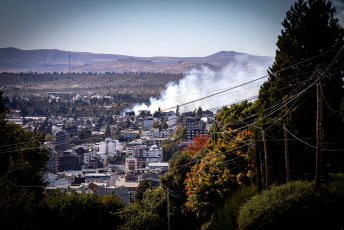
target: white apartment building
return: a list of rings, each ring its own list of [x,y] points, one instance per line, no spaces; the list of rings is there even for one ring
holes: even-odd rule
[[[168,116],[167,119],[167,123],[169,127],[176,125],[177,125],[178,121],[178,116],[176,115],[171,115],[173,116]]]
[[[121,143],[117,140],[113,140],[110,138],[105,138],[105,140],[99,143],[99,154],[102,155],[112,155],[110,156],[116,155],[119,153],[123,152],[123,147]]]
[[[146,161],[146,166],[150,163],[156,162],[160,162],[162,159],[163,149],[158,147],[157,145],[152,145],[149,149],[145,155]]]
[[[166,130],[159,131],[159,129],[155,128],[153,128],[147,131],[143,131],[142,133],[142,137],[145,138],[149,137],[150,138],[164,138],[169,137],[170,133]]]
[[[143,122],[143,128],[147,129],[151,129],[153,124],[153,118],[145,118]]]

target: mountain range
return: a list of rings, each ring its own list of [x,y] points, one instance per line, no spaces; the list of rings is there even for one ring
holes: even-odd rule
[[[244,67],[253,63],[268,65],[272,63],[274,57],[260,56],[256,56],[244,53],[240,53],[232,51],[223,51],[204,57],[140,57],[111,54],[99,54],[84,52],[72,52],[53,49],[25,50],[9,47],[11,48],[0,48],[0,72],[70,72],[99,72],[97,73],[112,72],[120,73],[127,72],[136,72],[173,73],[177,74],[182,73],[205,66],[213,70],[218,70],[230,64],[241,65]]]

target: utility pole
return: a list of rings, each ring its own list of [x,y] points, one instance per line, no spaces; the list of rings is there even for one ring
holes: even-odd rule
[[[216,134],[217,130],[216,126],[217,128],[216,119],[214,119],[214,141],[216,146],[217,142],[217,138],[218,140],[217,133]]]
[[[69,75],[70,73],[70,56],[71,58],[70,53],[70,49],[69,52]]]
[[[321,77],[319,73],[320,66],[318,64],[316,68],[317,74],[317,94],[316,92],[317,99],[317,103],[316,124],[316,170],[315,174],[316,188],[320,188],[321,187],[320,183],[321,169],[321,165],[322,145],[321,147],[322,142],[322,138],[323,132],[322,128],[323,118],[322,110],[323,105],[322,90],[321,81]]]
[[[285,152],[285,159],[286,175],[286,182],[288,183],[290,182],[290,178],[289,163],[289,152],[288,139],[288,135],[287,131],[286,124],[283,125],[284,132],[284,136]]]
[[[168,187],[166,191],[167,199],[167,210],[168,224],[168,230],[172,229],[171,228],[170,223],[170,202],[168,189]]]
[[[265,170],[266,182],[266,186],[269,191],[269,184],[270,186],[269,179],[270,181],[269,174],[269,170],[268,155],[268,151],[267,146],[266,137],[265,133],[263,129],[261,129],[262,131],[263,141],[264,145],[264,149],[265,163]]]
[[[258,189],[258,193],[261,193],[262,187],[262,182],[261,178],[262,180],[261,170],[260,159],[260,155],[258,147],[258,139],[256,136],[255,141],[255,154],[256,166],[257,182]]]

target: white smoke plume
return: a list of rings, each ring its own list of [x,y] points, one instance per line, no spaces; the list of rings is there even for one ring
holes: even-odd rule
[[[134,111],[137,115],[139,110],[149,110],[152,114],[160,108],[162,111],[169,110],[175,111],[178,104],[180,106],[178,111],[183,112],[192,111],[196,108],[200,107],[205,110],[232,104],[241,100],[257,95],[261,84],[266,80],[266,78],[225,92],[214,96],[185,105],[184,104],[222,91],[242,84],[267,75],[267,68],[272,63],[258,64],[254,63],[246,64],[249,62],[245,61],[240,63],[230,64],[221,70],[219,71],[213,71],[206,67],[202,67],[201,69],[194,69],[184,74],[184,76],[178,83],[173,82],[166,84],[166,89],[162,91],[159,98],[150,98],[149,104],[137,104],[126,111]]]

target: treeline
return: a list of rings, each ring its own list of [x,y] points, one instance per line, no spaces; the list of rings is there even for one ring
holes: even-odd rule
[[[139,94],[122,93],[120,94],[108,94],[113,98],[105,97],[97,98],[95,97],[88,100],[79,99],[77,100],[57,100],[48,96],[37,96],[31,95],[27,97],[16,95],[11,98],[7,96],[4,97],[5,105],[12,110],[20,110],[20,116],[50,116],[50,115],[66,117],[93,116],[99,117],[101,115],[108,109],[99,109],[98,106],[112,106],[110,109],[113,114],[119,115],[122,109],[129,107],[136,103],[144,103],[149,101],[150,95],[146,94]]]
[[[36,88],[38,92],[56,91],[58,89],[64,89],[68,88],[68,91],[76,92],[94,90],[111,92],[111,90],[122,91],[126,89],[135,89],[139,91],[148,91],[155,90],[155,93],[165,86],[169,82],[176,82],[184,76],[181,74],[172,74],[150,73],[117,73],[99,74],[77,73],[66,74],[52,73],[0,73],[0,82],[4,91],[16,91],[29,92]]]

